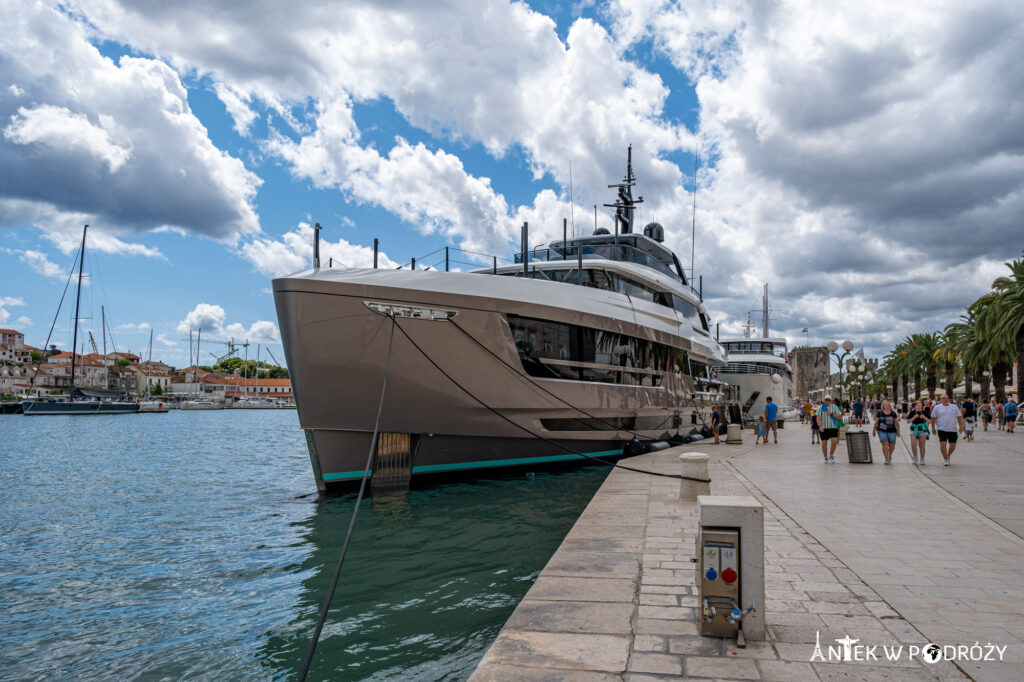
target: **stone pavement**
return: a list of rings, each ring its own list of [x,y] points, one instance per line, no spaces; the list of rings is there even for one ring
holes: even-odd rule
[[[755,495],[765,506],[766,604],[758,610],[767,619],[769,640],[738,649],[731,642],[697,636],[694,555],[697,505],[678,501],[678,481],[617,469],[608,478],[499,635],[471,679],[476,680],[648,680],[680,677],[782,680],[1020,679],[1024,634],[1024,579],[1018,567],[1024,557],[1024,542],[1008,530],[1024,508],[1016,481],[1024,485],[1024,455],[1003,446],[1016,436],[984,434],[974,443],[961,445],[950,468],[929,464],[922,475],[900,448],[894,466],[847,464],[842,446],[835,465],[825,465],[804,427],[781,430],[780,444],[754,446],[748,430],[741,446],[701,444],[636,457],[623,463],[652,471],[677,473],[679,451],[709,452],[713,494]],[[921,646],[929,641],[942,645],[1008,644],[1005,663],[963,660],[927,664],[917,660],[886,661],[880,647]],[[810,661],[818,635],[824,649],[845,635],[879,647],[876,661]],[[995,476],[998,462],[1007,463],[1002,476]],[[983,515],[997,511],[999,523]],[[880,459],[877,441],[872,442],[873,453]],[[991,503],[992,492],[1006,499]],[[942,487],[959,491],[959,500]]]

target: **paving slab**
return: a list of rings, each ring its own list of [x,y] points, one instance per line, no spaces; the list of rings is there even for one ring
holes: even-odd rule
[[[804,429],[782,430],[779,445],[694,445],[631,458],[628,465],[662,473],[678,473],[678,452],[707,452],[714,495],[753,495],[765,506],[765,617],[769,639],[738,650],[730,641],[699,636],[694,564],[697,524],[695,503],[678,501],[678,481],[621,470],[612,472],[482,661],[472,680],[571,679],[583,670],[599,679],[649,680],[696,676],[720,679],[810,680],[1019,679],[1024,648],[1024,582],[1020,569],[1024,554],[1024,540],[1015,533],[1024,525],[1024,447],[1024,437],[979,435],[975,443],[961,444],[950,468],[927,464],[923,473],[899,450],[894,464],[822,464],[819,447],[807,443]],[[1007,646],[1004,663],[963,660],[929,663],[908,656],[910,646],[974,644],[977,640]],[[899,660],[843,659],[839,640],[847,638],[864,647],[904,647]],[[825,655],[814,657],[817,642]]]

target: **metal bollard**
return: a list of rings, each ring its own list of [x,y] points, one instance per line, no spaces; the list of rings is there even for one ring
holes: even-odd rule
[[[708,454],[693,452],[679,455],[681,466],[681,475],[693,478],[704,479],[709,479],[708,470]],[[696,501],[698,495],[710,495],[710,483],[683,479],[680,483],[679,499],[683,501]]]

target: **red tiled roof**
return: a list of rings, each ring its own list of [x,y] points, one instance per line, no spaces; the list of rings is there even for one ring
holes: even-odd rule
[[[63,351],[49,357],[49,360],[56,359],[71,358],[74,354],[77,357],[82,357],[79,355],[77,355],[70,352]]]
[[[290,387],[291,385],[290,379],[284,378],[286,379],[258,379],[258,386],[286,386]]]
[[[0,333],[7,334],[16,334],[23,335],[23,333],[12,329],[0,329]]]

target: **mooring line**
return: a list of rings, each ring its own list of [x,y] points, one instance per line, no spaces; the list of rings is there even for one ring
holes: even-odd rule
[[[377,442],[389,374],[395,328],[397,323],[393,315],[389,315],[392,322],[386,362],[377,415],[372,439],[358,494],[334,575],[327,596],[323,605],[315,631],[299,677],[299,682],[304,682],[307,676],[318,641],[327,617],[329,610],[343,566],[367,483]]]

